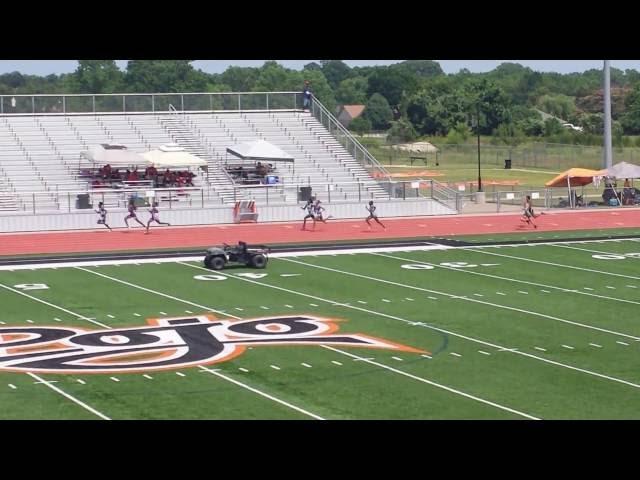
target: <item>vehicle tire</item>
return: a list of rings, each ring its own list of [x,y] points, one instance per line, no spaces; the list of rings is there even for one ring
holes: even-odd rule
[[[205,267],[210,268],[212,268],[211,261],[211,257],[207,256],[206,256],[204,260],[204,263]]]
[[[214,270],[221,270],[224,268],[225,264],[226,263],[224,258],[217,256],[219,257],[214,257],[210,260],[211,266]]]
[[[261,268],[259,269],[265,268],[267,263],[267,259],[264,255],[260,254],[255,254],[251,259],[251,265],[256,268]]]

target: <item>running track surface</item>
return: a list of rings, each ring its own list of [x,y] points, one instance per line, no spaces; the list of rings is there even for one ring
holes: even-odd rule
[[[532,227],[521,222],[519,214],[459,215],[454,216],[382,219],[386,226],[386,230],[373,222],[370,232],[363,220],[350,220],[330,221],[326,224],[318,223],[315,231],[301,231],[301,222],[181,227],[153,227],[150,234],[144,235],[144,228],[120,229],[110,232],[106,229],[82,231],[19,233],[0,234],[0,255],[46,254],[187,248],[192,247],[207,247],[224,243],[234,244],[241,240],[255,244],[300,243],[326,241],[396,239],[435,236],[446,236],[534,231]],[[625,209],[618,210],[558,212],[548,213],[537,218],[538,231],[557,231],[640,227],[640,209]],[[312,228],[309,221],[306,228]]]

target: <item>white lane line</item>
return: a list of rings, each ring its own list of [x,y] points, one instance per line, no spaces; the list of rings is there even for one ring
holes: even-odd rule
[[[189,310],[185,310],[185,313],[192,314],[193,314],[193,312]]]
[[[593,343],[589,343],[589,345],[594,347],[601,348],[602,348],[602,346],[598,344]]]
[[[151,377],[151,376],[147,374],[143,374],[143,377],[149,379],[153,379],[153,377]]]
[[[387,303],[391,303],[391,301],[387,299],[383,299],[385,298],[381,299],[383,302]]]
[[[260,306],[260,308],[265,310],[269,310],[269,307],[264,306]]]
[[[0,321],[0,324],[5,325],[7,324],[3,321]]]
[[[505,296],[508,294],[501,292],[496,292],[497,295]]]
[[[13,384],[9,383],[8,386],[12,389],[17,389],[17,387]]]
[[[162,315],[167,315],[167,313],[165,312],[160,311],[159,313]]]
[[[241,367],[239,367],[239,370],[243,372],[248,373],[249,371],[248,369]]]
[[[467,249],[468,251],[501,257],[509,258],[522,261],[547,265],[578,270],[581,271],[586,271],[594,273],[638,280],[640,280],[640,277],[627,275],[581,267],[577,267],[572,265],[561,264],[557,263],[515,256],[502,254],[476,249],[478,247],[474,247],[474,249]]]
[[[137,317],[141,317],[141,315],[137,313],[133,313],[133,315]]]
[[[87,384],[86,383],[83,379],[76,379],[77,383],[79,383],[83,385]]]
[[[27,372],[28,375],[37,380],[43,383],[48,387],[68,399],[97,416],[105,420],[111,420],[110,418],[76,398],[69,394],[65,392],[56,386],[45,380],[37,375],[30,372]]]
[[[333,360],[330,362],[336,365],[342,366],[343,365],[342,363],[338,361]]]
[[[292,306],[287,304],[283,305],[288,308],[292,308],[291,309],[295,307]]]
[[[437,297],[429,296],[426,298],[433,300],[438,300],[438,299]]]
[[[277,370],[281,370],[281,368],[279,366],[275,365],[270,365],[271,368]]]
[[[581,323],[541,313],[495,303],[483,300],[466,297],[424,288],[369,276],[318,265],[310,264],[298,260],[288,259],[281,260],[320,269],[377,282],[397,286],[404,288],[426,292],[437,294],[453,299],[468,301],[506,310],[513,311],[573,325],[588,329],[599,331],[640,341],[640,337]],[[399,257],[391,257],[405,261],[408,259],[403,259]],[[194,267],[193,268],[203,269],[201,267]],[[258,282],[259,285],[267,285]],[[379,255],[383,257],[388,255]],[[241,280],[249,280],[243,278]],[[319,297],[309,296],[313,298]]]
[[[421,354],[421,358],[422,357],[429,359],[432,359],[432,356],[425,354]]]
[[[224,379],[241,387],[246,389],[282,405],[316,419],[320,420],[324,420],[324,418],[310,412],[280,399],[272,396],[255,388],[243,383],[238,381],[219,372],[208,369],[202,366],[199,366],[200,369],[208,372],[219,377]]]
[[[235,307],[235,310],[240,311],[244,311],[244,309],[237,307]]]
[[[616,289],[616,287],[610,286],[606,286],[607,289]]]
[[[450,352],[450,356],[451,355],[458,357],[459,357],[463,356],[455,352]]]
[[[629,344],[621,341],[616,341],[616,343],[621,345],[628,346],[629,346]]]
[[[528,295],[528,292],[524,291],[519,291],[517,292],[523,294]]]
[[[323,348],[325,348],[379,367],[407,377],[430,385],[464,397],[517,415],[534,420],[540,420],[538,418],[523,412],[507,407],[461,391],[432,381],[422,377],[417,376],[384,364],[363,358],[348,352],[343,351],[333,347],[323,345]]]
[[[54,321],[61,322],[62,320],[56,317],[54,317]]]
[[[59,306],[40,299],[20,291],[12,288],[0,283],[0,287],[31,299],[37,302],[44,304],[48,306],[70,314],[76,317],[106,328],[110,328],[106,325],[101,323],[87,317],[80,315],[74,313],[64,308]]]
[[[538,346],[534,347],[534,349],[541,351],[546,352],[547,350],[541,347],[536,347]]]
[[[638,288],[637,286],[633,285],[626,285],[626,287],[631,288]]]
[[[390,258],[397,260],[427,265],[437,268],[442,268],[448,270],[467,273],[471,275],[475,275],[507,281],[511,283],[515,282],[539,287],[552,289],[564,292],[577,294],[619,302],[640,305],[639,301],[624,299],[586,292],[578,290],[561,287],[553,285],[549,285],[523,280],[507,277],[452,267],[448,267],[441,265],[414,259],[399,257],[395,255],[379,254],[374,254],[372,255]],[[545,293],[551,293],[547,290],[540,290]],[[479,252],[483,254],[488,252]]]
[[[541,357],[514,349],[509,349],[510,352],[545,363],[585,374],[640,389],[640,385],[615,377],[556,361]],[[290,293],[308,298],[311,298],[328,303],[335,303],[333,300],[325,299],[312,295],[273,285],[263,283],[249,279],[225,274],[221,274],[227,277],[273,289]],[[499,349],[505,350],[506,347],[472,337],[467,336],[448,330],[432,326],[428,326],[429,329],[467,340],[472,342]],[[415,322],[400,317],[379,312],[356,306],[346,306],[348,308],[410,324]],[[329,269],[340,273],[386,282],[382,280],[372,278],[349,272],[345,272],[333,269]],[[202,267],[181,262],[175,262],[185,266],[206,271],[210,271]],[[311,267],[323,269],[327,268],[301,262],[295,262]],[[479,300],[471,300],[480,303],[486,303]],[[420,289],[417,287],[412,287],[406,286],[407,288]],[[460,298],[454,295],[446,294],[456,298]],[[289,259],[282,259],[288,261],[294,261]]]
[[[119,382],[120,380],[116,377],[110,377],[111,380],[115,382]]]
[[[49,383],[59,383],[59,381],[51,380],[49,380]],[[41,384],[44,382],[35,381],[37,382],[33,382],[33,384]]]
[[[485,352],[487,351],[478,350],[479,353],[489,356],[491,354],[487,352]]]
[[[302,362],[304,363],[301,363],[301,365],[307,368],[312,368],[312,365],[310,365],[306,363]]]
[[[592,288],[587,287],[583,287],[584,290],[594,291],[594,289]]]
[[[563,344],[564,345],[560,345],[563,347],[567,349],[569,349],[573,350],[574,348],[575,347],[571,346]]]
[[[406,297],[404,298],[408,301],[414,301],[414,299],[412,298]]]
[[[399,357],[393,356],[391,358],[397,361],[403,361],[403,359]]]
[[[26,322],[29,323],[33,324],[35,322],[33,320],[27,319]]]
[[[363,304],[367,304],[367,302],[365,301],[358,300],[358,303]]]
[[[186,375],[184,373],[180,372],[176,372],[176,375],[181,377],[185,377]]]
[[[107,314],[108,317],[113,319],[116,317],[112,315],[110,315],[112,314]]]

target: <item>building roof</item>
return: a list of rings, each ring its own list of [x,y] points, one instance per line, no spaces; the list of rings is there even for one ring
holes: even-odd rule
[[[354,119],[360,116],[363,112],[365,108],[365,105],[343,105],[342,108],[351,118],[352,119]]]

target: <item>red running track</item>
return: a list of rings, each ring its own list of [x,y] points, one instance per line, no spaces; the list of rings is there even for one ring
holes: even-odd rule
[[[233,244],[240,240],[266,244],[356,240],[391,239],[418,237],[521,232],[534,229],[520,221],[520,214],[495,214],[491,215],[479,215],[382,219],[386,226],[386,231],[374,223],[370,232],[363,220],[330,221],[326,224],[318,223],[315,231],[301,231],[301,222],[291,223],[281,223],[152,228],[150,234],[146,235],[141,227],[130,229],[77,231],[55,232],[15,233],[0,234],[0,255],[43,254],[165,249],[213,246],[224,242]],[[574,211],[548,213],[537,218],[538,231],[557,231],[640,227],[640,209],[625,209],[598,211]]]

